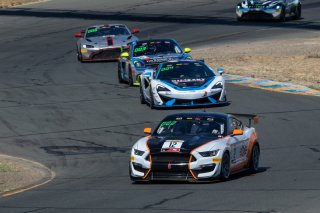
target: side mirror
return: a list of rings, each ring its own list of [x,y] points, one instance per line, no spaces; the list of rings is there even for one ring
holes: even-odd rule
[[[122,54],[121,52],[121,57],[125,57],[123,58],[128,57],[129,57],[129,53],[127,52],[123,52]]]
[[[147,134],[151,134],[151,128],[144,128],[144,133]]]
[[[190,53],[191,51],[191,49],[189,48],[185,48],[184,51],[184,53]]]
[[[233,135],[243,135],[243,130],[239,129],[234,129],[233,131]]]
[[[132,31],[132,34],[135,34],[140,32],[140,30],[139,29],[135,27]]]
[[[74,37],[81,38],[82,37],[82,33],[76,33],[75,32]]]
[[[218,69],[217,67],[217,71],[221,76],[224,72],[224,69],[219,67]]]

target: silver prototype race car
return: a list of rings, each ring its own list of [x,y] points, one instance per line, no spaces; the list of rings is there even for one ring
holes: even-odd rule
[[[151,108],[169,107],[194,106],[203,106],[210,105],[225,104],[227,100],[226,97],[225,82],[222,76],[223,70],[222,68],[217,68],[220,75],[216,73],[202,61],[190,60],[181,60],[176,62],[166,62],[159,65],[156,71],[152,69],[147,69],[141,76],[140,81],[140,100],[142,104],[147,103],[149,104]]]
[[[134,41],[139,39],[133,35],[140,31],[135,27],[131,33],[128,27],[122,24],[110,24],[108,25],[94,25],[87,28],[87,29],[73,35],[79,38],[77,42],[77,56],[79,61],[97,61],[114,60],[118,60],[121,54],[122,48],[127,48],[127,44]]]
[[[286,21],[286,15],[293,15],[294,19],[299,19],[301,16],[301,4],[300,0],[244,0],[238,4],[236,8],[236,12],[237,20],[241,21],[245,19],[275,19],[281,21]]]

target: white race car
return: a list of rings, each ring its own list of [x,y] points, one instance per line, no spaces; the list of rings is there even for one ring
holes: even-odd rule
[[[220,104],[225,104],[227,100],[226,97],[225,82],[222,76],[223,71],[222,67],[217,69],[220,74],[217,74],[202,61],[188,60],[181,60],[183,61],[161,63],[156,70],[146,70],[140,77],[140,100],[142,104],[147,103],[149,104],[151,108],[170,107],[195,106],[215,105]]]
[[[209,181],[217,179],[224,180],[228,179],[231,174],[248,169],[254,173],[258,171],[260,149],[255,128],[251,126],[251,120],[257,122],[257,117],[254,115],[211,113],[178,113],[180,114],[168,115],[156,128],[151,134],[151,128],[145,128],[144,132],[152,135],[141,138],[132,146],[129,168],[130,178],[135,181],[170,180],[193,181]],[[236,117],[249,117],[249,121],[246,126]]]

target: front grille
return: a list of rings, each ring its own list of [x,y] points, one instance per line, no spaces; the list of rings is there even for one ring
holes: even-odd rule
[[[146,174],[146,172],[149,170],[147,169],[142,167],[142,165],[134,162],[132,164],[135,170],[143,173]]]
[[[202,173],[212,172],[215,168],[216,164],[211,164],[211,165],[204,167],[198,170],[192,170],[195,176],[198,177],[199,174]]]
[[[189,171],[187,171],[183,173],[177,173],[159,172],[151,172],[150,179],[153,180],[169,180],[176,181],[174,180],[181,181],[194,181],[194,179],[192,175]]]
[[[244,14],[244,18],[253,18],[258,19],[262,18],[263,20],[263,18],[270,19],[268,18],[273,18],[272,14],[269,14],[262,11],[251,11],[249,12]]]
[[[187,163],[189,162],[190,154],[180,153],[167,153],[163,152],[165,153],[161,153],[153,154],[151,155],[153,164],[154,163],[170,163],[168,162],[175,163]]]
[[[152,172],[165,172],[169,174],[183,174],[188,173],[188,163],[190,158],[190,154],[174,153],[159,153],[157,154],[153,154],[151,155],[152,161]]]
[[[108,49],[101,50],[92,54],[91,58],[94,60],[101,60],[116,59],[120,57],[121,49],[119,48],[113,48],[111,49],[112,48]]]

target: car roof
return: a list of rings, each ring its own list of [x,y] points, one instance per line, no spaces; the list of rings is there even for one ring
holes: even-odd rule
[[[121,26],[126,27],[126,25],[122,24],[98,24],[94,25],[91,25],[86,28],[90,28],[99,27],[108,26]]]
[[[155,41],[153,42],[158,41],[170,41],[177,42],[173,39],[168,39],[163,38],[159,39],[146,39],[137,41],[136,43],[152,42]]]

